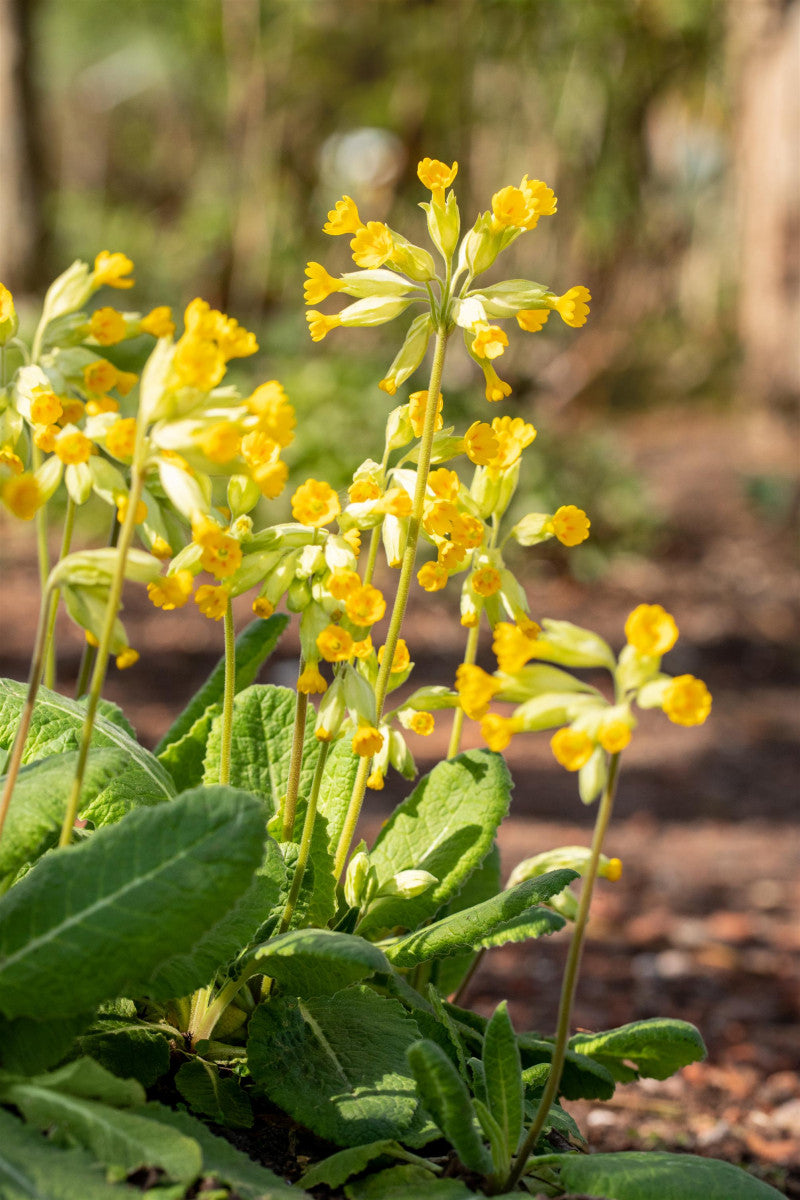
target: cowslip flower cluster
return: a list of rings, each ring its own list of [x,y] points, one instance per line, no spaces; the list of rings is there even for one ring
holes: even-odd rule
[[[319,341],[336,328],[374,326],[394,320],[414,304],[423,308],[408,328],[404,343],[378,387],[391,396],[421,364],[434,328],[462,329],[467,351],[484,372],[486,400],[498,401],[511,394],[511,386],[498,377],[494,364],[509,345],[508,333],[497,322],[514,318],[523,332],[539,332],[555,310],[565,323],[577,329],[586,323],[591,295],[582,284],[559,296],[544,285],[520,278],[479,288],[473,286],[476,278],[492,266],[499,254],[523,233],[536,227],[540,217],[555,214],[557,203],[552,190],[543,181],[524,178],[518,187],[506,186],[492,197],[491,210],[479,215],[472,228],[460,239],[461,219],[454,191],[448,189],[455,179],[459,167],[426,157],[418,165],[418,178],[431,192],[431,201],[422,204],[432,245],[445,263],[439,274],[433,255],[380,221],[363,220],[353,199],[344,195],[329,213],[322,231],[332,236],[349,236],[352,256],[360,270],[333,277],[319,262],[309,262],[306,269],[305,300],[315,306],[337,292],[354,298],[354,302],[330,316],[313,307],[306,313],[312,340]]]

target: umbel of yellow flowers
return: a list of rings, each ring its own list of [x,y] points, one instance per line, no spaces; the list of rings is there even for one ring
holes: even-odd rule
[[[353,298],[353,302],[331,316],[312,308],[306,314],[312,340],[319,341],[335,328],[379,325],[392,320],[416,305],[422,310],[411,322],[403,345],[378,386],[392,396],[422,361],[434,329],[461,327],[467,351],[484,372],[486,400],[497,401],[511,394],[511,387],[499,377],[493,365],[509,345],[507,332],[495,322],[514,318],[522,331],[539,332],[554,309],[568,325],[577,328],[586,323],[591,295],[582,284],[559,296],[542,284],[518,278],[482,287],[475,280],[493,264],[498,255],[523,233],[535,228],[540,218],[556,213],[556,196],[544,182],[523,177],[518,187],[506,186],[492,196],[491,209],[479,215],[471,229],[460,238],[461,219],[454,191],[448,191],[459,166],[424,157],[418,165],[418,178],[431,191],[431,200],[420,205],[426,213],[430,241],[443,262],[438,272],[433,255],[380,221],[363,221],[351,196],[342,197],[329,213],[323,231],[332,236],[349,236],[353,259],[359,270],[334,277],[318,262],[309,262],[306,269],[305,300],[315,306],[336,292]]]

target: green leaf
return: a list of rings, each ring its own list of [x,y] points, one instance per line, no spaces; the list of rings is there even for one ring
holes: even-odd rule
[[[4,1095],[13,1087],[23,1084],[42,1090],[59,1091],[76,1097],[104,1102],[117,1107],[129,1107],[143,1104],[145,1100],[144,1090],[137,1081],[120,1079],[89,1057],[77,1059],[54,1071],[36,1075],[24,1080],[10,1075],[0,1075],[0,1090]]]
[[[289,1185],[272,1172],[238,1150],[226,1139],[216,1136],[201,1122],[187,1113],[170,1109],[152,1101],[142,1111],[149,1117],[192,1138],[201,1147],[204,1175],[212,1176],[230,1187],[244,1200],[309,1200],[308,1194],[298,1187]]]
[[[395,967],[409,967],[432,958],[445,957],[472,949],[485,937],[520,913],[560,892],[576,877],[576,873],[568,869],[561,869],[524,882],[472,908],[456,913],[408,935],[385,949],[387,957]]]
[[[484,1038],[483,1061],[488,1108],[502,1130],[508,1157],[516,1152],[521,1134],[523,1122],[523,1103],[524,1089],[521,1074],[521,1061],[516,1037],[507,1012],[507,1004],[504,1000],[498,1005],[487,1026]]]
[[[608,1099],[615,1093],[615,1080],[605,1066],[573,1050],[567,1049],[559,1089],[559,1093],[569,1100],[580,1099]],[[553,1043],[534,1034],[521,1034],[517,1038],[523,1065],[523,1080],[527,1088],[541,1088],[547,1076],[553,1052]]]
[[[346,1148],[316,1163],[306,1171],[302,1177],[302,1183],[307,1187],[316,1187],[323,1183],[330,1188],[337,1188],[353,1176],[361,1173],[370,1164],[384,1158],[399,1158],[420,1166],[426,1166],[426,1160],[411,1153],[393,1139],[383,1139],[363,1145]]]
[[[215,718],[222,712],[222,704],[214,704],[205,709],[183,736],[168,744],[159,755],[159,760],[171,775],[175,786],[178,790],[185,790],[203,783],[204,763],[208,738]]]
[[[152,1024],[113,1016],[104,1016],[99,1018],[92,1028],[78,1037],[77,1045],[81,1054],[90,1056],[115,1075],[138,1080],[144,1087],[149,1087],[170,1070],[170,1034],[166,1029]]]
[[[343,738],[333,744],[329,751],[325,766],[318,799],[318,811],[326,823],[329,849],[335,853],[342,830],[352,794],[360,759],[351,749],[351,739]]]
[[[445,1136],[450,1141],[462,1163],[471,1170],[486,1175],[493,1169],[491,1157],[482,1140],[473,1104],[468,1089],[450,1060],[437,1044],[428,1040],[421,1040],[408,1050],[408,1060],[417,1083],[423,1104]]]
[[[562,929],[566,923],[563,917],[547,908],[534,907],[501,924],[477,942],[477,947],[483,949],[530,940],[549,935]]]
[[[698,1156],[656,1152],[635,1151],[588,1155],[575,1154],[542,1156],[531,1161],[533,1166],[558,1167],[560,1174],[559,1183],[565,1190],[583,1192],[609,1200],[776,1200],[780,1200],[781,1193],[732,1164]]]
[[[237,692],[250,685],[256,677],[263,663],[272,652],[289,619],[286,615],[276,614],[266,620],[259,619],[252,622],[236,637],[235,658]],[[158,744],[155,750],[156,755],[161,756],[168,746],[181,740],[211,706],[221,702],[224,694],[225,660],[223,655],[207,679]]]
[[[100,696],[97,703],[97,711],[107,720],[123,729],[133,740],[138,741],[136,730],[118,705]],[[86,705],[88,698],[84,696],[79,699],[79,703]]]
[[[0,1010],[8,1016],[57,1017],[79,1015],[107,998],[128,994],[170,999],[152,985],[153,974],[177,956],[188,955],[177,996],[209,982],[203,962],[196,970],[189,952],[205,930],[223,917],[246,890],[263,857],[265,837],[262,803],[233,788],[219,787],[190,791],[167,805],[137,810],[78,845],[50,853],[0,900]]]
[[[125,753],[127,765],[81,812],[82,817],[98,826],[117,821],[130,809],[158,804],[175,796],[175,789],[168,773],[153,755],[143,748],[119,724],[97,714],[92,741],[92,748],[112,747]],[[85,716],[84,705],[40,686],[23,757],[25,764],[78,749]],[[12,746],[27,691],[26,685],[3,678],[0,682],[0,748],[8,750]]]
[[[507,812],[510,798],[511,780],[502,756],[487,751],[472,750],[437,765],[394,812],[381,831],[370,853],[370,861],[376,872],[380,891],[398,871],[412,868],[428,870],[439,882],[415,898],[388,897],[375,902],[358,928],[362,934],[398,926],[412,930],[432,916],[453,896],[491,849],[497,827]]]
[[[139,1188],[107,1183],[93,1158],[83,1150],[61,1148],[48,1141],[7,1112],[0,1108],[0,1196],[5,1200],[132,1200],[141,1199],[142,1193]]]
[[[20,770],[0,842],[0,879],[11,877],[27,863],[34,861],[57,842],[73,783],[79,752],[73,751],[27,765]],[[109,781],[125,770],[128,760],[122,752],[110,748],[90,751],[81,796],[80,812],[105,788]],[[4,776],[0,781],[1,788],[5,781]]]
[[[475,1193],[461,1181],[453,1179],[438,1179],[433,1172],[418,1165],[404,1165],[390,1168],[348,1185],[344,1191],[349,1200],[428,1200],[432,1197],[436,1200],[474,1200]]]
[[[90,1013],[62,1019],[36,1020],[23,1016],[10,1020],[0,1016],[0,1061],[6,1070],[23,1074],[36,1074],[54,1067],[68,1056],[78,1035],[90,1024],[94,1014]]]
[[[269,802],[270,812],[277,812],[286,791],[291,753],[296,701],[295,690],[269,685],[253,685],[237,695],[234,702],[230,783],[263,797]],[[314,735],[315,718],[312,707],[307,716],[302,768],[300,778],[300,796],[309,794],[320,746]],[[218,717],[214,720],[208,740],[204,768],[206,781],[217,782],[219,771],[219,758],[222,739],[222,719]]]
[[[223,1076],[215,1064],[195,1058],[182,1065],[175,1075],[175,1085],[192,1110],[208,1117],[217,1124],[249,1129],[253,1123],[252,1108],[248,1097],[234,1075]]]
[[[472,872],[459,891],[438,914],[441,918],[474,906],[493,897],[501,891],[500,855],[496,841],[483,862]],[[474,952],[437,961],[432,968],[431,981],[445,997],[457,991],[474,959]]]
[[[399,1137],[412,1124],[417,1106],[414,1081],[405,1059],[406,1051],[419,1035],[416,1027],[396,1001],[381,997],[365,986],[356,985],[329,996],[315,996],[302,1001],[281,998],[259,1005],[251,1019],[247,1059],[254,1080],[273,1102],[321,1136],[340,1145],[355,1145],[389,1137]]]
[[[274,979],[285,994],[303,997],[332,994],[377,972],[388,972],[391,967],[380,949],[361,937],[324,929],[303,929],[289,931],[270,940],[255,950],[253,956],[257,963],[259,971]]]
[[[664,1080],[689,1063],[702,1060],[706,1055],[706,1049],[700,1034],[692,1024],[678,1019],[653,1018],[630,1023],[616,1029],[595,1034],[581,1033],[572,1037],[569,1044],[571,1048],[605,1066],[617,1081],[628,1082],[640,1076]]]

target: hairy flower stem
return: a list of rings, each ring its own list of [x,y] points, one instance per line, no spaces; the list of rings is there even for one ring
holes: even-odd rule
[[[130,490],[125,518],[121,528],[114,571],[111,581],[100,639],[90,685],[76,771],[60,835],[59,847],[70,845],[74,824],[78,810],[85,771],[97,709],[106,674],[114,625],[120,606],[125,573],[127,555],[133,540],[136,523],[136,510],[141,498],[143,483],[143,472],[139,460],[140,452],[134,458],[131,475]]]
[[[500,1190],[507,1191],[515,1187],[522,1175],[528,1158],[534,1148],[559,1089],[569,1036],[572,1009],[594,885],[597,877],[602,847],[613,809],[620,757],[618,753],[610,757],[607,783],[600,801],[594,829],[590,859],[583,877],[581,893],[562,983],[555,1040],[549,1074],[532,1124],[507,1177]]]
[[[38,624],[28,681],[28,688],[14,742],[5,771],[6,778],[0,805],[0,836],[2,831],[18,774],[29,730],[36,697],[43,672],[47,639],[51,611],[55,610],[55,602],[51,590],[46,587],[41,600]]]
[[[465,714],[460,705],[454,710],[450,741],[447,755],[448,759],[455,757],[459,752]],[[479,621],[470,628],[463,657],[463,663],[470,665],[475,663],[479,638],[480,625]]]
[[[380,543],[380,529],[377,527],[371,531],[367,562],[365,567],[362,581],[364,585],[371,583],[377,558],[377,554]]]
[[[417,465],[417,477],[407,536],[393,608],[375,689],[377,723],[381,719],[392,665],[409,595],[430,467],[431,454],[446,347],[449,332],[444,326],[438,326],[428,389],[428,397]],[[337,848],[334,865],[334,874],[337,879],[341,876],[355,832],[365,793],[370,761],[366,758],[359,766],[354,788]]]
[[[219,784],[228,785],[230,781],[233,724],[233,705],[235,693],[236,664],[235,653],[235,628],[231,600],[229,596],[224,619],[225,662],[222,722],[222,741],[220,753]]]
[[[47,679],[47,687],[53,687],[55,680],[55,664],[56,660],[55,643],[55,626],[60,595],[60,590],[56,589],[53,594],[48,627],[46,636],[45,663],[44,669]],[[76,510],[75,503],[70,496],[66,506],[62,540],[59,556],[59,561],[63,560],[69,552],[74,526]]]
[[[97,647],[85,642],[76,682],[75,693],[76,699],[80,699],[86,692],[96,659]],[[121,526],[115,511],[107,544],[109,548],[117,547]]]
[[[299,787],[305,736],[308,695],[298,689],[296,697],[295,717],[286,795],[284,801],[284,812],[282,830],[282,841],[287,842],[292,840]],[[306,665],[302,655],[299,664],[298,679],[302,674]]]
[[[290,891],[278,932],[283,933],[288,929],[292,919],[300,892],[309,856],[317,810],[317,803],[330,743],[322,742],[320,748],[311,789],[308,799],[300,843],[300,847]]]

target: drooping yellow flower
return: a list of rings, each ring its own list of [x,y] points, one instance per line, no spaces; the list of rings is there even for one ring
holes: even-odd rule
[[[60,432],[60,427],[55,424],[51,425],[38,425],[34,427],[33,436],[33,442],[41,451],[47,454],[53,453],[55,446],[56,440]]]
[[[453,524],[450,535],[452,540],[457,546],[468,549],[476,549],[482,544],[485,534],[484,525],[479,519],[467,513],[458,512],[457,517]]]
[[[508,345],[508,337],[501,327],[479,322],[473,329],[475,336],[471,344],[472,352],[479,357],[493,360],[503,354],[504,350]]]
[[[347,531],[342,535],[344,539],[350,546],[355,556],[358,557],[361,551],[361,532],[354,528]]]
[[[9,339],[16,334],[18,327],[18,319],[12,293],[0,282],[0,345],[5,345]]]
[[[120,525],[125,521],[129,506],[129,497],[122,495],[117,502],[117,520]],[[135,524],[140,524],[146,519],[147,513],[147,504],[142,500],[138,500],[135,515]]]
[[[391,231],[384,223],[376,221],[370,221],[358,229],[350,243],[353,259],[358,266],[364,269],[375,269],[380,267],[391,258],[395,248]]]
[[[352,739],[352,748],[355,754],[365,758],[371,757],[381,749],[384,740],[383,735],[377,728],[368,724],[361,724]]]
[[[433,714],[428,712],[415,712],[410,718],[408,722],[408,726],[411,731],[421,736],[427,737],[434,731],[435,725],[435,720]]]
[[[435,500],[426,505],[423,514],[422,524],[426,532],[435,537],[446,537],[450,535],[460,515],[457,507],[449,500]]]
[[[136,438],[136,427],[137,423],[135,418],[121,418],[111,426],[106,434],[105,441],[106,448],[110,454],[119,459],[131,459],[134,453]]]
[[[124,670],[132,666],[139,661],[140,655],[138,651],[129,646],[123,649],[116,657],[115,661],[117,669]]]
[[[457,668],[455,688],[459,695],[461,707],[470,719],[479,720],[487,714],[490,702],[501,688],[501,683],[476,665],[463,663]]]
[[[574,328],[579,328],[585,325],[589,312],[590,291],[584,286],[580,285],[570,289],[557,300],[554,306],[566,324]]]
[[[437,564],[447,572],[458,570],[463,567],[467,551],[465,547],[450,542],[446,542],[439,545],[437,549]]]
[[[422,390],[409,394],[409,420],[416,438],[423,435],[425,416],[428,402],[428,390]],[[434,430],[438,432],[443,426],[443,419],[442,415],[443,405],[443,394],[440,392],[437,402],[437,414],[434,425]]]
[[[111,346],[123,340],[126,334],[126,324],[123,315],[111,306],[98,309],[91,316],[89,323],[89,333],[99,345]]]
[[[512,387],[498,376],[491,363],[487,362],[481,364],[485,379],[485,398],[490,402],[498,402],[512,394]]]
[[[454,501],[458,498],[460,485],[459,477],[456,472],[445,468],[439,468],[430,472],[428,479],[428,487],[436,497],[442,500]]]
[[[712,697],[703,681],[689,674],[674,677],[666,688],[662,703],[664,714],[674,723],[685,726],[691,726],[703,724],[709,715],[712,704]]]
[[[328,273],[324,266],[311,260],[307,265],[305,271],[307,278],[304,288],[304,300],[306,304],[316,305],[335,292],[342,290],[344,283]]]
[[[432,199],[435,204],[443,205],[445,200],[445,190],[452,185],[458,170],[458,163],[454,161],[450,168],[442,161],[425,157],[418,164],[417,171],[418,177],[424,186],[432,191]]]
[[[328,214],[328,220],[323,226],[323,232],[333,236],[355,233],[362,225],[356,204],[349,196],[345,195],[336,204],[334,208]]]
[[[8,467],[13,473],[19,475],[24,471],[24,464],[22,460],[15,451],[12,443],[7,443],[4,445],[0,446],[0,466]]]
[[[323,659],[329,662],[335,663],[347,661],[352,656],[353,640],[352,635],[346,630],[334,624],[330,624],[316,637],[316,645]]]
[[[147,584],[147,593],[152,603],[157,607],[170,611],[184,606],[192,592],[194,581],[192,574],[189,570],[184,569]]]
[[[573,505],[560,506],[553,516],[551,522],[554,534],[561,543],[569,547],[576,546],[588,538],[591,523],[586,514],[583,510]]]
[[[84,416],[85,410],[84,403],[76,397],[62,396],[59,399],[62,406],[62,414],[57,422],[63,426],[69,424],[76,424]]]
[[[134,269],[133,261],[121,252],[111,253],[107,251],[102,251],[95,257],[92,283],[96,289],[103,285],[119,289],[128,289],[134,286],[134,279],[125,277]]]
[[[607,864],[599,867],[599,873],[605,878],[612,882],[616,882],[621,878],[623,871],[623,865],[621,860],[615,857],[608,860]]]
[[[536,653],[536,640],[540,631],[539,626],[534,622],[528,622],[526,628],[507,622],[499,622],[493,629],[493,651],[497,659],[500,671],[507,674],[516,674]]]
[[[294,440],[294,430],[296,426],[296,418],[294,409],[288,398],[282,385],[276,380],[271,380],[259,386],[245,402],[249,411],[258,417],[258,429],[272,438],[284,449]]]
[[[384,786],[384,774],[378,767],[369,774],[367,781],[367,787],[371,790],[383,790]]]
[[[328,686],[326,681],[319,671],[315,662],[306,666],[298,679],[297,686],[298,691],[306,695],[313,694],[321,694],[325,692]]]
[[[230,462],[238,455],[242,445],[242,436],[238,427],[233,421],[220,421],[195,433],[195,439],[205,457],[215,464],[224,464]]]
[[[470,578],[470,584],[474,592],[483,597],[488,597],[497,593],[502,588],[502,580],[499,572],[494,567],[486,566],[475,571]]]
[[[227,578],[234,574],[241,564],[242,558],[241,546],[235,538],[220,529],[215,535],[204,540],[202,544],[203,548],[200,562],[204,570],[212,574],[218,579]]]
[[[90,416],[96,416],[103,413],[111,413],[119,411],[119,402],[108,396],[95,396],[86,402],[86,413]]]
[[[348,619],[354,624],[361,627],[370,626],[381,620],[385,614],[386,604],[382,592],[371,584],[360,585],[349,594],[345,601],[345,609]]]
[[[521,310],[516,313],[516,319],[519,326],[523,331],[535,333],[541,330],[546,323],[550,314],[550,309],[539,309]]]
[[[327,590],[334,599],[345,601],[358,589],[362,586],[361,578],[357,572],[345,569],[341,569],[331,573],[327,585]]]
[[[557,200],[552,189],[540,180],[529,180],[526,173],[521,182],[520,189],[525,197],[529,216],[524,226],[528,230],[535,228],[540,216],[556,214],[557,209]]]
[[[323,340],[326,335],[334,329],[340,327],[342,323],[340,317],[336,315],[327,316],[315,310],[307,310],[306,316],[312,341],[317,342]]]
[[[92,451],[92,441],[78,429],[67,427],[59,435],[55,442],[54,451],[59,459],[66,465],[83,463],[88,461]]]
[[[336,492],[325,482],[310,478],[296,490],[291,499],[293,518],[301,524],[316,527],[325,526],[335,519],[341,511],[341,506]]]
[[[675,644],[679,635],[678,628],[674,619],[661,605],[641,604],[630,613],[625,624],[625,632],[627,640],[640,654],[647,656],[660,656],[668,652]]]
[[[251,476],[264,497],[268,499],[273,499],[278,497],[285,487],[288,480],[288,465],[280,459],[272,463],[251,467]]]
[[[511,227],[524,228],[529,214],[528,204],[525,195],[519,187],[507,186],[493,195],[492,200],[493,226],[498,229]]]
[[[150,547],[150,553],[155,557],[162,561],[168,561],[173,555],[173,550],[169,543],[160,535],[156,535],[152,540]]]
[[[139,377],[136,373],[124,371],[117,369],[117,374],[115,386],[118,393],[123,397],[127,396],[137,382]]]
[[[406,643],[404,639],[400,638],[397,642],[394,653],[390,670],[390,674],[396,674],[407,670],[410,665],[410,654]],[[382,664],[385,650],[385,646],[381,646],[378,651],[378,663]]]
[[[559,730],[552,736],[550,743],[551,749],[558,763],[569,771],[577,771],[587,763],[593,752],[593,742],[585,732],[576,730],[567,727]]]
[[[218,345],[225,361],[235,358],[249,356],[258,352],[259,346],[254,333],[243,328],[235,318],[223,317],[220,330],[217,336]]]
[[[480,722],[481,733],[488,746],[492,751],[501,752],[507,748],[514,734],[520,732],[521,726],[519,721],[494,713],[487,713]]]
[[[148,333],[157,338],[169,337],[174,333],[176,328],[175,323],[172,319],[172,311],[170,307],[165,305],[154,308],[140,320],[140,331]]]
[[[492,426],[488,422],[476,421],[467,430],[464,439],[464,450],[470,461],[477,465],[488,465],[499,452],[499,442]]]
[[[434,592],[443,589],[448,581],[448,572],[441,564],[435,561],[428,561],[420,568],[417,574],[417,579],[421,587],[428,592]]]
[[[40,386],[33,389],[30,411],[32,423],[39,425],[48,425],[56,423],[63,416],[63,407],[61,402],[54,392],[45,387]]]
[[[29,473],[21,473],[8,478],[0,484],[0,498],[12,514],[23,520],[32,520],[43,501],[41,490],[35,476]]]
[[[223,585],[216,586],[212,585],[201,585],[195,594],[195,603],[202,614],[208,618],[219,621],[225,614],[230,596],[229,589]]]
[[[111,363],[104,359],[98,359],[86,365],[82,372],[85,386],[87,391],[99,395],[109,391],[116,385],[118,373],[117,368]]]
[[[220,383],[225,373],[225,358],[215,342],[187,333],[182,336],[177,343],[173,363],[174,370],[180,385],[204,391],[210,391]]]
[[[281,445],[268,434],[259,430],[253,430],[241,438],[241,453],[247,464],[252,468],[271,465],[277,462],[280,456]],[[234,424],[234,429],[239,431]]]
[[[351,503],[356,504],[362,503],[378,499],[381,494],[381,490],[378,484],[374,480],[368,479],[361,479],[353,482],[348,488],[348,495]]]
[[[252,608],[254,615],[262,619],[267,619],[272,616],[275,611],[274,605],[264,596],[260,596],[253,601]]]
[[[491,427],[497,441],[497,451],[488,464],[490,470],[493,474],[508,470],[518,462],[524,449],[534,441],[538,431],[530,424],[518,417],[514,418],[504,416],[493,419]]]
[[[601,727],[597,735],[599,744],[608,754],[616,754],[625,749],[630,742],[632,735],[631,727],[623,720],[615,720]]]

